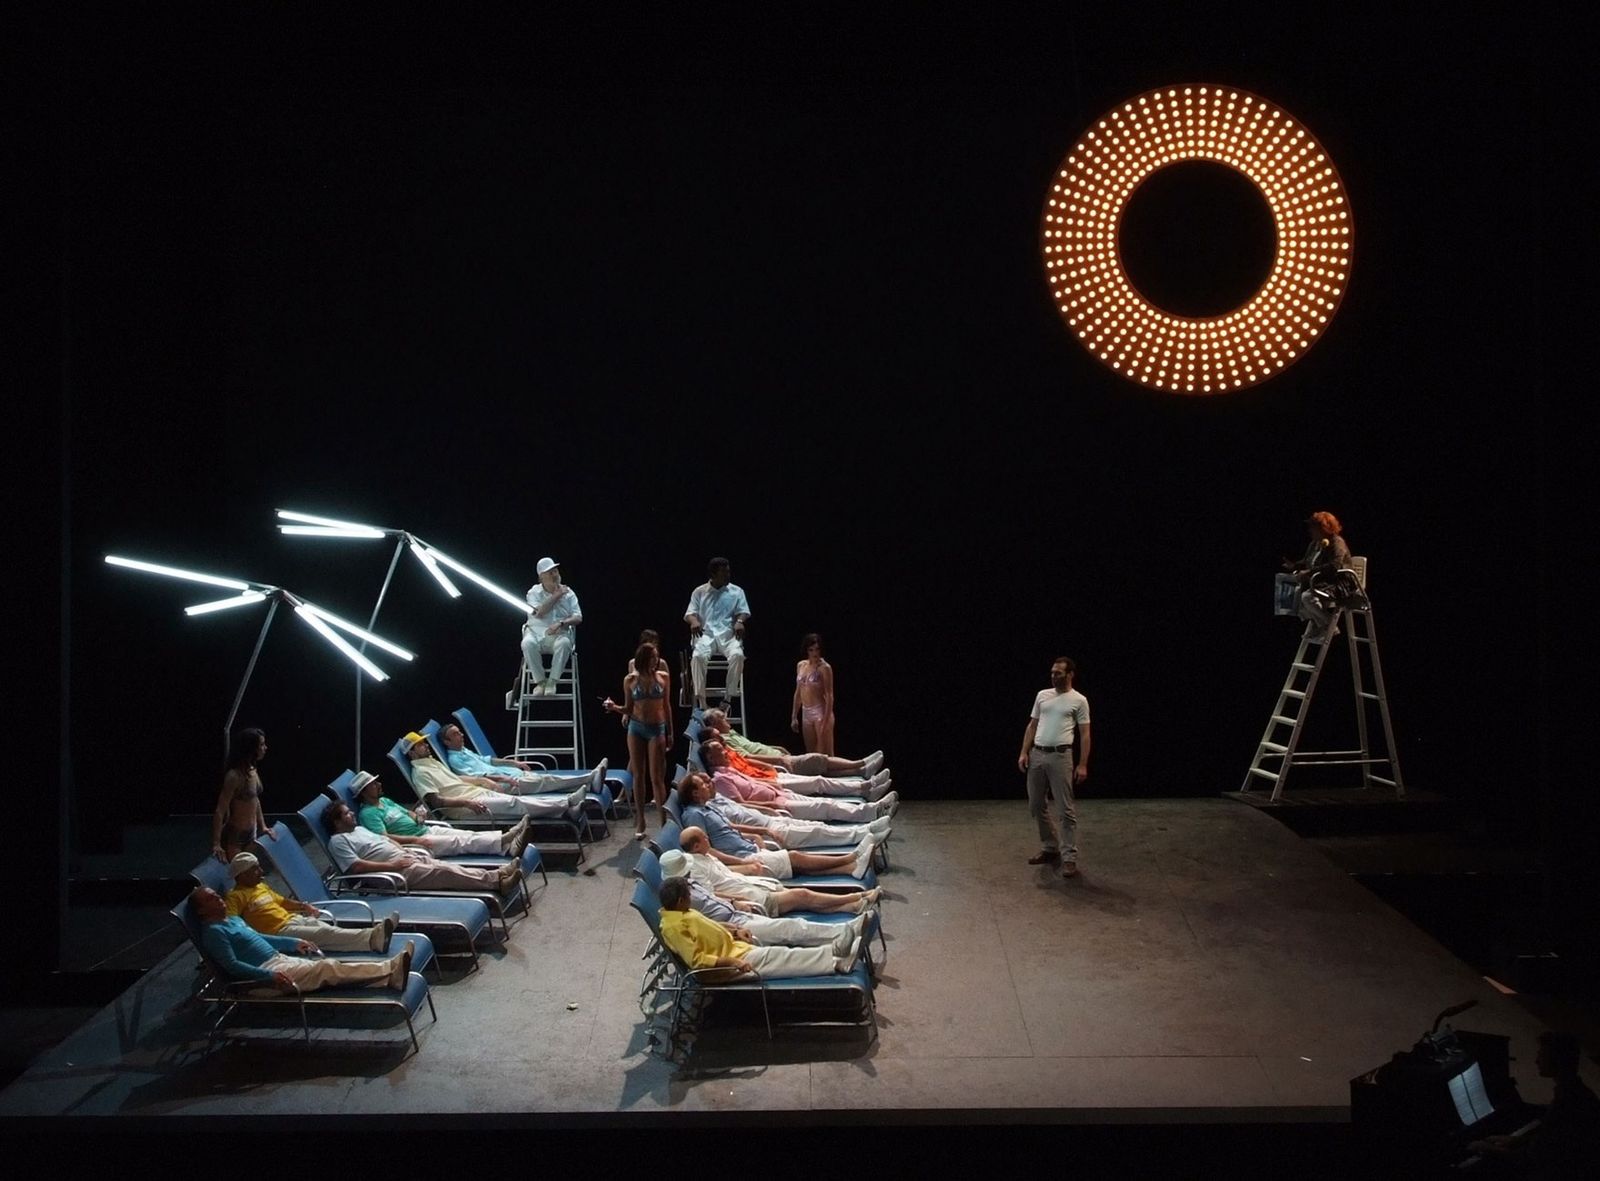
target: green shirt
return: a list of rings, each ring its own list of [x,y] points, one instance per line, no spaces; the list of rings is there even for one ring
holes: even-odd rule
[[[780,756],[784,753],[781,748],[753,741],[733,730],[730,730],[720,736],[720,740],[731,749],[748,757],[759,756]]]
[[[377,805],[366,804],[360,808],[359,821],[362,826],[379,835],[423,836],[427,834],[427,827],[416,819],[413,814],[387,797],[382,797]]]

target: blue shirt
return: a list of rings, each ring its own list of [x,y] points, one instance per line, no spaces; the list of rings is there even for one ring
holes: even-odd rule
[[[490,776],[488,775],[504,776],[513,773],[515,769],[497,766],[481,755],[463,746],[460,750],[446,750],[446,760],[449,767],[459,775]]]
[[[684,827],[699,826],[706,834],[712,846],[721,852],[737,856],[748,856],[759,852],[758,847],[738,833],[721,814],[713,809],[695,806],[682,809]]]
[[[249,927],[240,916],[232,916],[223,921],[205,924],[202,940],[205,950],[230,978],[242,980],[271,981],[273,973],[260,966],[279,952],[297,952],[300,940],[284,936],[261,934]]]
[[[712,921],[738,926],[745,925],[745,916],[725,901],[694,880],[690,878],[691,906]]]

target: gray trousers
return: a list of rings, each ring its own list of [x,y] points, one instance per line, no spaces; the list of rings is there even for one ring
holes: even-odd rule
[[[1074,864],[1077,858],[1075,801],[1073,794],[1074,750],[1054,753],[1035,748],[1030,750],[1026,780],[1031,815],[1036,821],[1044,849],[1059,851],[1065,864]]]

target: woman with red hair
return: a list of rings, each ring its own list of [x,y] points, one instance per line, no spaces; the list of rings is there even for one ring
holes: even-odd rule
[[[1306,520],[1309,543],[1305,554],[1298,563],[1286,563],[1286,567],[1298,577],[1302,588],[1299,596],[1300,616],[1308,621],[1305,635],[1320,644],[1338,633],[1334,614],[1338,607],[1334,592],[1338,571],[1352,566],[1349,547],[1343,538],[1341,522],[1331,512],[1317,511]]]

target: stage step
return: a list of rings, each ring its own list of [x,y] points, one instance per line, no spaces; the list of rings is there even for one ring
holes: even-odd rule
[[[1268,813],[1302,836],[1359,833],[1439,831],[1450,827],[1458,816],[1455,804],[1441,793],[1408,788],[1405,799],[1397,799],[1392,785],[1367,789],[1356,787],[1286,788],[1275,804],[1264,791],[1218,793],[1224,797]]]

